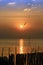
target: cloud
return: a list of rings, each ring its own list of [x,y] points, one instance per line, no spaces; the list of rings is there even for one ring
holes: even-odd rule
[[[8,5],[15,5],[17,3],[13,2],[9,2]]]
[[[25,12],[30,11],[32,10],[28,8],[25,8],[24,11],[27,11]]]
[[[29,9],[25,8],[24,11],[27,11]]]

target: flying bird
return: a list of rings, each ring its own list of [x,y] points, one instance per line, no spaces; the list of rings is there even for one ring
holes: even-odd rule
[[[23,24],[26,25],[28,23],[26,22]]]

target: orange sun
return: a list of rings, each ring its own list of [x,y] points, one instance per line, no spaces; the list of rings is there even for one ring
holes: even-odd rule
[[[24,29],[24,25],[20,25],[21,30],[23,27]]]

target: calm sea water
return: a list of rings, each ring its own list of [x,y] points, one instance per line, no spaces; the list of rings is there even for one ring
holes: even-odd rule
[[[12,49],[10,50],[12,53],[15,52],[15,47],[16,49],[17,54],[18,53],[22,53],[31,52],[31,51],[34,47],[34,51],[33,51],[34,53],[35,49],[38,51],[43,52],[43,39],[19,39],[7,40],[4,39],[3,41],[1,38],[0,43],[0,51],[2,51],[1,47],[2,49],[2,47],[5,48],[7,48],[3,50],[7,52],[4,54],[7,54],[8,52],[7,53],[9,47],[10,48]]]

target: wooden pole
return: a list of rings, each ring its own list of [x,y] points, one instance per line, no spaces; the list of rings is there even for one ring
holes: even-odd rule
[[[2,48],[2,58],[4,53],[4,48]]]

